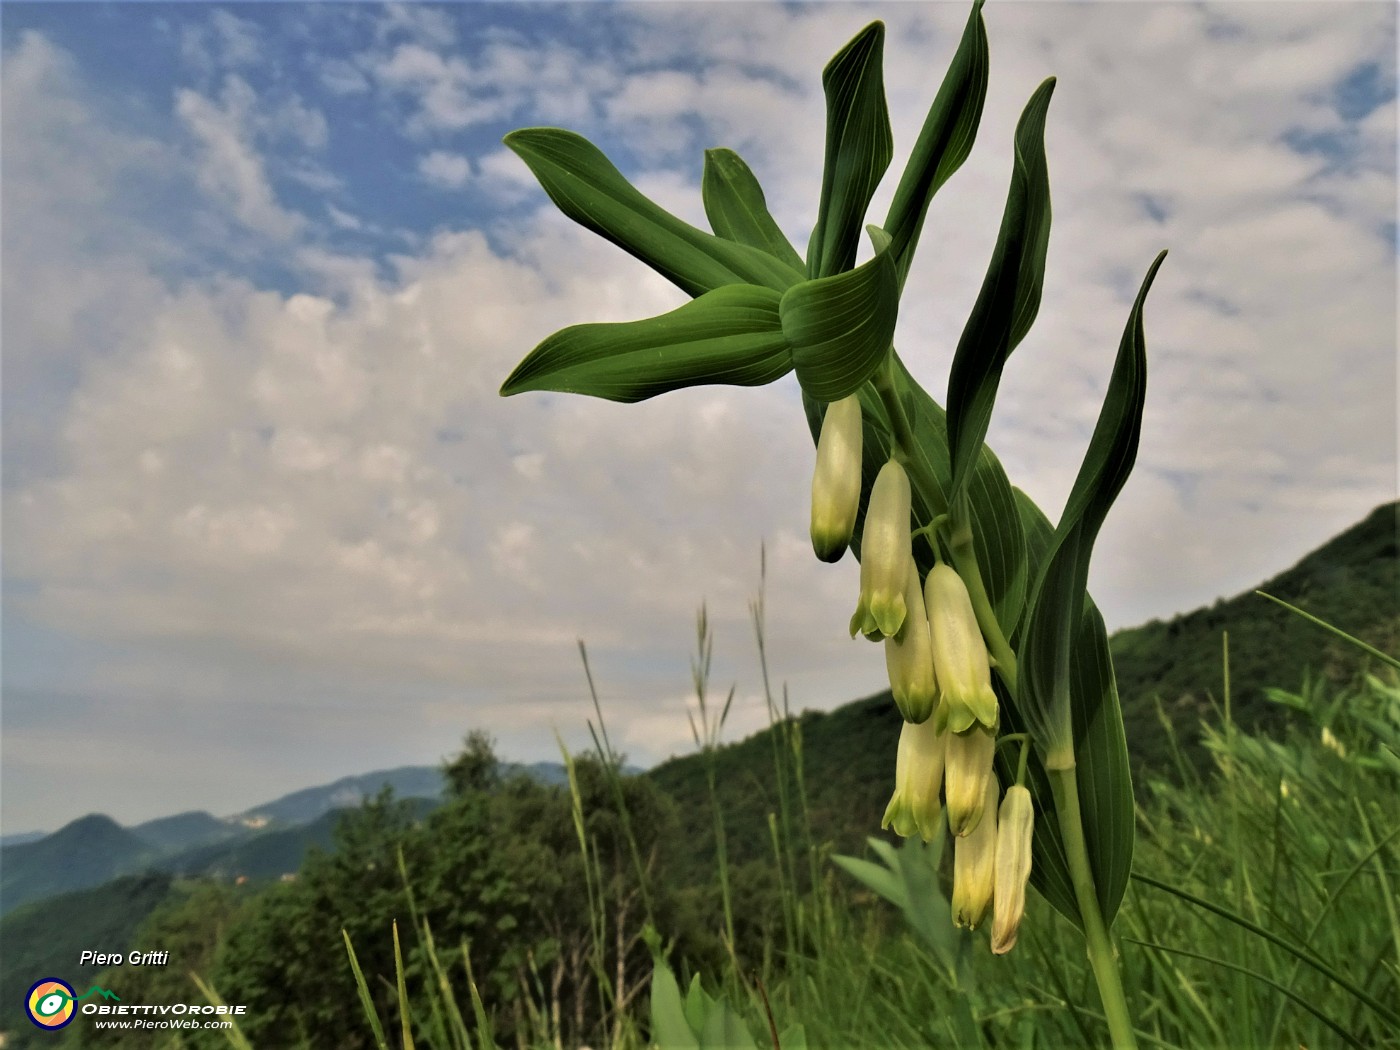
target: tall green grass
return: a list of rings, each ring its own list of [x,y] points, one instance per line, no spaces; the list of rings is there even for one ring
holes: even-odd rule
[[[1226,647],[1217,716],[1199,727],[1162,726],[1168,746],[1179,754],[1186,734],[1202,733],[1213,763],[1206,776],[1182,760],[1178,780],[1157,779],[1140,786],[1136,871],[1116,929],[1134,1026],[1143,1045],[1186,1048],[1400,1048],[1400,803],[1400,677],[1388,666],[1343,688],[1307,683],[1298,691],[1272,690],[1269,697],[1294,715],[1284,736],[1272,738],[1242,732],[1232,723]],[[873,841],[869,857],[832,863],[818,851],[805,796],[800,732],[768,685],[762,590],[752,608],[780,784],[796,784],[770,816],[771,877],[783,898],[758,958],[741,963],[736,953],[723,812],[714,812],[721,907],[713,919],[729,950],[727,966],[700,973],[688,959],[667,955],[666,937],[639,908],[625,930],[591,842],[577,784],[571,785],[579,847],[588,867],[594,926],[592,965],[603,1015],[601,1046],[618,1049],[661,1046],[818,1048],[1063,1047],[1104,1044],[1107,1035],[1081,939],[1050,907],[1032,897],[1016,951],[993,958],[982,934],[953,929],[947,904],[948,858],[942,849]],[[398,1024],[369,1016],[377,1045],[466,1050],[496,1046],[490,1011],[471,978],[468,945],[463,973],[448,974],[438,964],[429,929],[413,915],[413,926],[430,962],[429,979],[401,986]],[[654,1019],[646,996],[618,988],[616,941],[645,936],[666,1001],[699,979],[699,1022],[679,1010]],[[702,610],[693,670],[701,721],[692,725],[701,751],[718,749],[729,701],[717,715],[708,700],[710,637]],[[526,989],[531,1023],[514,1040],[522,1047],[564,1047],[538,987]],[[612,776],[621,779],[594,690],[595,740]]]

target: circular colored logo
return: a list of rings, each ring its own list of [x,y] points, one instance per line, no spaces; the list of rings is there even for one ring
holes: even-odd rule
[[[67,982],[54,978],[46,978],[37,982],[30,988],[26,1000],[26,1009],[29,1019],[38,1027],[49,1030],[61,1029],[71,1022],[75,1013],[75,991]]]

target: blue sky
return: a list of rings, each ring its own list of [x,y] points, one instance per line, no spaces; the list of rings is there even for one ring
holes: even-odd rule
[[[811,453],[791,379],[760,390],[693,389],[633,407],[542,395],[497,399],[498,384],[529,348],[559,326],[656,314],[682,301],[676,289],[559,217],[500,138],[516,126],[558,124],[589,135],[655,199],[699,225],[700,151],[730,145],[752,164],[792,242],[805,244],[820,184],[822,64],[871,18],[887,20],[886,68],[899,167],[967,15],[962,4],[320,5],[313,4],[4,4],[3,193],[3,829],[51,828],[93,809],[130,822],[195,807],[224,814],[337,775],[450,755],[467,729],[486,727],[511,759],[552,758],[556,734],[582,747],[589,710],[575,642],[587,640],[615,741],[643,765],[684,749],[694,611],[705,600],[716,632],[716,682],[736,682],[735,735],[764,721],[747,611],[766,543],[771,668],[798,707],[829,707],[882,687],[883,658],[845,637],[857,568],[816,563],[805,539]],[[1042,315],[1008,370],[990,438],[1014,480],[1056,515],[1092,427],[1132,290],[1158,248],[1172,249],[1147,311],[1151,382],[1140,465],[1103,533],[1092,589],[1115,627],[1185,610],[1254,585],[1396,493],[1395,10],[1390,4],[992,4],[986,10],[993,59],[989,101],[973,157],[935,202],[901,315],[898,345],[936,393],[992,246],[1010,167],[1009,139],[1021,105],[1045,75],[1059,76],[1047,133],[1055,217]]]

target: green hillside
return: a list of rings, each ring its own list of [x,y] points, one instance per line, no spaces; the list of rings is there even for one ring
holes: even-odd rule
[[[74,821],[41,840],[0,849],[0,912],[8,912],[29,901],[68,891],[99,885],[119,876],[141,870],[155,853],[150,845],[106,816],[90,815]]]
[[[1170,774],[1170,745],[1156,713],[1159,697],[1191,759],[1203,765],[1205,752],[1198,744],[1201,720],[1211,716],[1211,697],[1220,697],[1222,632],[1230,633],[1233,716],[1246,727],[1279,728],[1285,712],[1265,699],[1266,687],[1298,688],[1309,674],[1340,680],[1355,675],[1356,656],[1322,630],[1251,592],[1172,619],[1118,632],[1111,639],[1129,746],[1137,773]],[[812,823],[835,850],[860,853],[865,836],[877,828],[891,789],[899,722],[888,691],[824,713],[804,712],[797,721]],[[1400,503],[1390,503],[1259,587],[1338,626],[1387,651],[1400,650],[1400,578],[1397,574],[1397,519]],[[774,730],[766,730],[715,752],[717,790],[726,821],[729,856],[739,864],[772,853],[767,814],[780,811],[780,785],[774,762]],[[665,762],[647,774],[678,801],[692,871],[713,870],[714,836],[704,755],[688,755]],[[791,799],[797,798],[795,771],[784,786]]]
[[[1309,676],[1340,682],[1354,674],[1355,653],[1339,641],[1252,590],[1179,617],[1117,632],[1111,640],[1129,744],[1136,760],[1156,771],[1166,771],[1169,745],[1155,708],[1158,699],[1180,738],[1194,743],[1202,719],[1216,719],[1211,706],[1222,699],[1222,634],[1228,631],[1233,717],[1247,728],[1278,729],[1284,712],[1264,698],[1266,687],[1298,689]],[[1400,503],[1389,503],[1301,560],[1297,565],[1261,584],[1258,589],[1297,606],[1386,652],[1400,651],[1400,558],[1397,554]]]
[[[806,711],[792,724],[801,741],[802,770],[812,827],[829,830],[824,843],[839,852],[862,852],[864,838],[876,828],[892,787],[892,764],[901,725],[888,690],[825,713]],[[781,812],[781,791],[786,792],[793,816],[800,815],[797,770],[789,765],[785,784],[775,772],[774,747],[782,729],[764,731],[714,752],[717,794],[726,822],[729,857],[739,865],[773,855],[767,814]],[[688,755],[665,762],[646,774],[667,794],[677,800],[686,852],[686,868],[698,883],[714,866],[714,831],[704,755]]]
[[[35,1046],[52,1036],[37,1031],[27,1020],[22,1009],[26,992],[35,981],[45,977],[60,977],[84,991],[103,967],[77,965],[82,950],[125,952],[131,948],[138,928],[169,892],[172,878],[164,873],[121,878],[94,889],[79,890],[22,906],[0,919],[0,943],[5,948],[0,955],[0,1031],[12,1036],[5,1046],[24,1046],[32,1033]]]

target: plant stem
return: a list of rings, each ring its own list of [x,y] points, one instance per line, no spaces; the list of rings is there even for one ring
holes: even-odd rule
[[[929,498],[936,498],[941,492],[941,488],[916,453],[918,445],[909,419],[894,384],[894,353],[892,348],[887,354],[885,360],[870,378],[870,382],[880,398],[889,417],[895,446],[894,453],[908,471],[914,474],[919,486]],[[936,508],[934,513],[940,513],[946,508]]]
[[[1082,920],[1089,958],[1099,991],[1113,1046],[1117,1050],[1136,1050],[1136,1041],[1119,973],[1117,954],[1101,912],[1085,843],[1075,768],[1048,770],[1055,799],[1061,835]]]
[[[995,668],[1014,699],[1017,696],[1017,664],[1016,657],[996,617],[982,579],[972,542],[970,527],[965,529],[955,527],[951,549],[952,559],[968,590],[976,619],[995,663]]]

